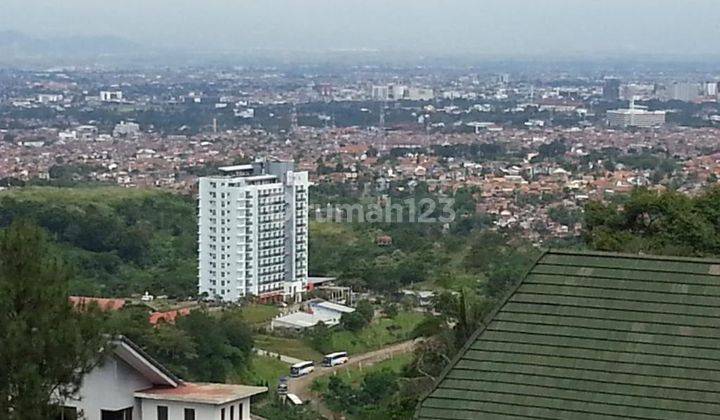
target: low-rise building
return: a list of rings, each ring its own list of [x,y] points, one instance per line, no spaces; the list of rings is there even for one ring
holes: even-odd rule
[[[60,402],[63,412],[62,419],[108,420],[215,420],[223,418],[229,420],[250,420],[251,397],[267,392],[267,388],[254,386],[185,382],[177,377],[128,339],[121,337],[113,342],[113,347],[101,364],[85,376],[76,397]]]
[[[343,314],[355,312],[355,309],[347,306],[318,299],[315,299],[308,302],[304,311],[300,311],[276,318],[271,321],[271,329],[279,328],[299,330],[310,328],[322,323],[328,326],[338,325]]]
[[[629,109],[607,110],[607,119],[609,127],[619,127],[624,128],[628,127],[649,128],[661,126],[665,124],[666,120],[666,111],[649,111],[645,109],[639,108],[634,105],[634,101],[631,101]]]

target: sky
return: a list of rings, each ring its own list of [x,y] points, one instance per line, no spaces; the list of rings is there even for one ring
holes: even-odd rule
[[[0,0],[0,31],[11,30],[44,37],[113,35],[149,46],[195,50],[242,51],[260,49],[304,51],[351,50],[360,49],[441,54],[528,56],[549,54],[568,55],[686,55],[718,54],[717,42],[720,37],[720,0],[61,0]]]

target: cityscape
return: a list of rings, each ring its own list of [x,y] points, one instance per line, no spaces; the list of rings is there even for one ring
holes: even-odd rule
[[[54,4],[9,0],[0,22],[0,338],[0,420],[331,420],[578,419],[712,419],[720,417],[719,391],[720,214],[720,57],[712,46],[720,4],[608,0],[583,6],[562,0],[449,1],[446,5],[347,1],[185,2],[125,0],[106,8],[85,0]]]

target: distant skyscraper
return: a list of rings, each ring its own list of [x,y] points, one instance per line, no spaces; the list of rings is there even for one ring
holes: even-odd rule
[[[714,82],[706,82],[705,81],[703,91],[704,89],[704,96],[713,97],[717,97],[718,95],[718,83],[713,81]]]
[[[674,100],[689,102],[696,100],[700,95],[701,91],[701,87],[699,83],[676,82],[671,86],[670,93],[670,98]]]
[[[504,84],[506,85],[510,83],[510,74],[508,73],[503,73],[496,75],[494,78],[495,83],[500,84]]]
[[[295,172],[293,162],[270,162],[260,161],[252,164],[220,168],[221,175],[201,178],[199,187],[199,291],[226,301],[235,301],[246,296],[255,296],[265,301],[298,300],[307,286],[308,236],[308,172]]]
[[[608,78],[604,80],[603,93],[603,98],[608,101],[618,101],[620,94],[620,88],[621,84],[619,79],[613,78]]]

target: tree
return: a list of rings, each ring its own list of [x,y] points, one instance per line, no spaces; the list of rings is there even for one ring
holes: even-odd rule
[[[615,204],[589,203],[586,207],[584,237],[589,246],[597,250],[631,252],[647,252],[670,255],[685,255],[690,256],[717,255],[720,251],[720,242],[718,238],[720,230],[720,190],[716,187],[698,196],[690,197],[680,193],[671,191],[660,193],[640,188],[631,194],[621,209]]]
[[[413,329],[410,336],[411,338],[430,337],[439,334],[445,326],[444,318],[432,316],[428,316]]]
[[[509,290],[512,285],[518,283],[524,275],[525,267],[523,266],[517,266],[509,264],[505,264],[496,268],[488,273],[488,278],[485,287],[485,292],[487,296],[493,299],[500,299]]]
[[[542,144],[538,149],[540,159],[541,158],[547,158],[556,157],[564,155],[568,151],[567,147],[562,139],[557,139],[548,144]]]
[[[398,309],[398,305],[392,302],[386,302],[383,306],[383,312],[387,318],[394,318],[398,315],[399,311]]]
[[[352,332],[357,332],[363,329],[368,323],[367,319],[361,314],[357,311],[350,313],[345,313],[341,316],[340,325],[345,329]]]
[[[101,333],[101,325],[93,307],[78,311],[73,308],[68,299],[69,270],[52,252],[41,229],[26,222],[16,221],[5,231],[0,234],[0,336],[2,340],[0,353],[0,417],[12,420],[37,420],[49,418],[53,411],[52,405],[62,401],[76,394],[84,374],[90,371],[101,358],[101,350],[107,344],[106,339]]]
[[[368,373],[364,378],[359,397],[360,401],[367,405],[374,405],[390,397],[397,392],[399,388],[397,382],[397,374],[387,369]]]
[[[359,407],[357,406],[357,396],[351,386],[344,382],[343,380],[336,376],[331,376],[328,383],[328,388],[323,396],[329,408],[340,412]]]
[[[177,328],[182,330],[194,340],[198,356],[190,366],[189,371],[191,378],[201,381],[220,382],[225,382],[230,374],[249,365],[250,353],[253,344],[252,339],[242,321],[224,314],[220,320],[206,312],[201,310],[196,310],[176,321]],[[241,329],[246,331],[237,331]]]
[[[368,323],[371,322],[374,316],[374,308],[372,304],[367,300],[360,300],[356,306],[356,310]]]
[[[148,344],[146,349],[152,352],[152,355],[160,360],[173,372],[185,378],[191,377],[190,368],[195,362],[197,358],[197,346],[191,336],[184,331],[171,324],[162,323],[152,330],[148,338]],[[146,316],[143,321],[148,324]]]
[[[434,299],[434,310],[442,315],[439,315],[446,320],[448,324],[454,324],[454,330],[456,337],[456,343],[457,347],[462,346],[481,324],[482,319],[491,307],[491,302],[480,298],[475,294],[466,292],[463,288],[459,293],[454,293],[446,292],[438,294]]]
[[[256,414],[268,420],[285,420],[289,419],[298,420],[316,420],[322,417],[308,405],[296,406],[285,404],[280,399],[274,398],[268,403],[253,405],[253,414]]]
[[[550,207],[548,210],[548,215],[550,219],[562,225],[572,227],[581,220],[581,215],[579,211],[562,206],[557,206],[555,207]]]
[[[162,363],[185,379],[203,381],[224,382],[230,375],[242,373],[249,366],[253,343],[253,338],[249,328],[243,319],[240,310],[225,310],[217,316],[209,314],[201,309],[192,311],[189,315],[180,318],[174,323],[163,323],[155,327],[148,324],[148,312],[140,308],[128,308],[123,310],[109,314],[106,328],[116,334],[125,335]]]
[[[308,334],[307,338],[312,348],[322,353],[326,353],[331,351],[330,345],[330,341],[332,333],[325,323],[321,322],[317,322],[319,323],[311,329]]]

